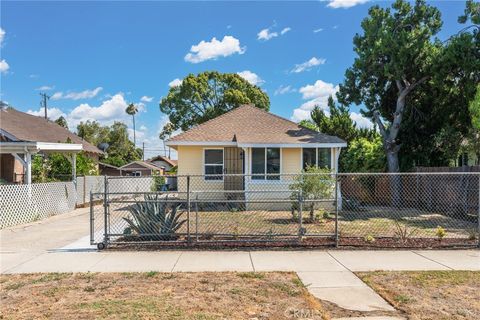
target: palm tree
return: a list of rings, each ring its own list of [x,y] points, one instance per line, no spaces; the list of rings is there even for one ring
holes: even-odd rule
[[[159,138],[163,141],[164,151],[166,150],[165,140],[170,137],[175,130],[175,129],[172,123],[171,122],[167,122],[164,126],[162,130],[159,135]],[[170,158],[170,147],[168,150],[168,158]],[[165,154],[166,156],[166,153]]]
[[[138,107],[135,104],[131,103],[130,103],[126,109],[127,110],[125,110],[127,114],[132,115],[133,121],[133,125],[134,143],[135,148],[136,146],[136,137],[135,120],[135,115],[138,111]]]

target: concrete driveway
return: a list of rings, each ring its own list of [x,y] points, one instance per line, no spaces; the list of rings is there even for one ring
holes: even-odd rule
[[[0,272],[3,272],[32,259],[51,250],[57,249],[70,244],[88,236],[89,230],[89,208],[80,208],[69,213],[53,216],[47,219],[23,225],[8,228],[0,230]]]

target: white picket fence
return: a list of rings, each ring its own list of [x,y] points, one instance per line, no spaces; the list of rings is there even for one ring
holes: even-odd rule
[[[44,219],[51,216],[66,213],[74,210],[76,206],[80,206],[89,203],[90,199],[90,192],[96,193],[100,193],[104,191],[104,176],[86,176],[84,177],[78,177],[76,188],[73,182],[63,182],[39,183],[28,185],[0,185],[0,229],[8,227]],[[110,183],[110,192],[150,191],[150,187],[154,178],[148,177],[136,178],[134,177],[124,177]]]

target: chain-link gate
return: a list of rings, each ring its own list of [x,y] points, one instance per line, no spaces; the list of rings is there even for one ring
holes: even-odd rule
[[[444,174],[417,173],[413,174],[304,174],[274,174],[250,175],[238,174],[135,177],[105,177],[104,193],[91,193],[91,242],[101,248],[111,244],[151,244],[184,245],[229,243],[234,246],[249,243],[273,243],[287,245],[334,245],[393,247],[430,247],[460,245],[478,245],[480,173]]]

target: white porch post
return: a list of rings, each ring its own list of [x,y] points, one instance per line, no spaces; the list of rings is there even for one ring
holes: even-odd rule
[[[27,152],[25,154],[25,183],[29,185],[32,183],[32,178],[31,171],[32,167],[31,158],[31,153]]]
[[[76,157],[77,157],[76,153],[73,153],[72,156],[71,160],[72,168],[72,179],[75,189],[77,188],[77,182],[76,165]]]

